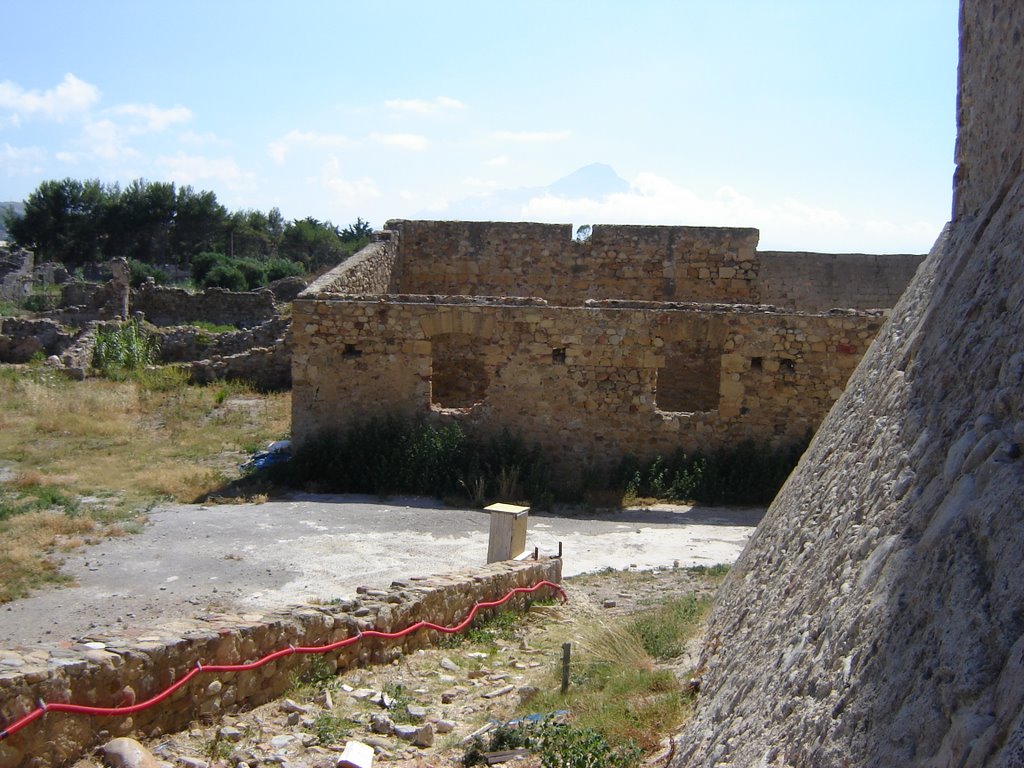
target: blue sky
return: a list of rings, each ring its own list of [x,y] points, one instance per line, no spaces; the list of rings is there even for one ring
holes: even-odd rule
[[[957,43],[957,0],[674,0],[505,2],[265,2],[258,0],[92,2],[37,0],[0,5],[0,200],[24,199],[42,180],[69,177],[126,183],[137,177],[211,189],[229,209],[279,207],[287,219],[312,215],[344,225],[360,216],[376,226],[393,217],[460,218],[460,209],[486,210],[487,197],[500,189],[541,188],[591,162],[607,163],[630,184],[628,191],[567,198],[536,192],[510,218],[571,223],[649,223],[759,227],[762,248],[881,252],[926,251],[949,215],[954,144]]]

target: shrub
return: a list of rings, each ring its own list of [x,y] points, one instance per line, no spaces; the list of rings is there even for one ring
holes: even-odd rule
[[[266,261],[266,277],[268,282],[271,282],[292,276],[301,276],[305,274],[305,270],[302,264],[287,259],[277,258]]]
[[[770,503],[798,461],[809,441],[809,436],[788,446],[774,447],[748,440],[731,447],[724,447],[707,454],[700,452],[691,455],[679,450],[667,459],[660,456],[643,465],[633,457],[624,457],[615,475],[617,487],[622,489],[627,497],[647,497],[680,501],[693,501],[711,504],[747,504],[762,505]]]
[[[249,287],[245,276],[237,267],[230,263],[221,263],[213,267],[198,284],[204,288],[218,287],[233,291],[245,291]]]
[[[210,271],[216,266],[228,262],[228,257],[224,254],[213,252],[203,252],[193,257],[191,264],[191,273],[193,281],[196,285],[202,285],[205,278]]]
[[[485,753],[523,748],[540,754],[542,768],[632,768],[639,765],[643,753],[635,743],[629,742],[613,747],[599,731],[591,728],[583,728],[568,724],[560,724],[549,720],[538,724],[502,725],[492,731],[487,741],[477,738],[468,747],[462,758],[462,766],[486,765]]]
[[[264,285],[268,282],[267,277],[267,268],[265,263],[252,259],[238,259],[233,264],[244,277],[246,286],[246,290],[254,290]]]
[[[138,287],[145,283],[151,277],[156,284],[164,284],[168,282],[168,275],[164,270],[149,264],[133,259],[129,259],[130,279],[130,283],[132,287]]]

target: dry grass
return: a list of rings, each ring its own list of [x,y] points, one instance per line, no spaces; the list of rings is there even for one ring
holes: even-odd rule
[[[239,475],[238,466],[251,451],[287,434],[290,427],[290,394],[260,394],[238,385],[188,386],[182,372],[164,368],[120,383],[96,378],[76,383],[41,367],[0,368],[0,463],[16,470],[14,478],[0,487],[0,603],[21,595],[33,586],[62,580],[51,555],[76,536],[118,535],[137,526],[139,515],[160,501],[191,502],[216,492]]]

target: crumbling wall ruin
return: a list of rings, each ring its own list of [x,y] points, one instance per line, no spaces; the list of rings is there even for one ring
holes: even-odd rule
[[[955,218],[920,270],[723,585],[710,622],[703,658],[702,690],[695,716],[678,739],[674,766],[840,766],[1018,767],[1024,765],[1024,446],[1024,266],[1024,173],[1020,132],[1024,103],[1024,6],[1010,0],[962,0]]]
[[[395,633],[421,620],[452,627],[464,618],[476,603],[504,598],[512,589],[532,587],[540,581],[561,581],[561,559],[502,562],[433,577],[413,577],[383,590],[358,589],[356,597],[323,605],[293,606],[268,615],[207,614],[203,618],[157,626],[93,631],[89,639],[69,647],[44,647],[3,651],[5,664],[0,669],[0,727],[7,726],[35,709],[42,700],[111,708],[146,701],[200,665],[248,663],[291,646],[320,646],[350,638],[367,629]],[[420,630],[398,639],[366,639],[322,656],[301,654],[286,655],[250,672],[198,676],[158,705],[127,716],[95,718],[50,712],[0,742],[0,768],[56,768],[81,759],[88,750],[115,735],[155,736],[185,728],[197,719],[210,719],[272,700],[293,688],[295,679],[317,665],[338,673],[375,663],[383,663],[437,641],[437,631]],[[522,593],[509,600],[508,609],[524,609],[535,597]],[[543,587],[536,597],[550,597],[550,588]]]
[[[805,311],[798,303],[883,307],[922,257],[828,256],[758,254],[754,229],[678,227],[594,226],[588,240],[573,240],[568,224],[391,221],[380,240],[309,287],[294,303],[293,436],[300,443],[324,428],[343,429],[372,416],[387,414],[460,421],[469,430],[492,433],[507,427],[546,449],[562,482],[572,483],[582,472],[605,468],[624,456],[712,449],[746,439],[779,444],[798,441],[815,429],[838,395],[883,321],[884,309]],[[793,263],[818,263],[802,273]],[[766,296],[778,301],[773,305],[754,304]],[[813,278],[827,273],[833,277],[819,284]]]

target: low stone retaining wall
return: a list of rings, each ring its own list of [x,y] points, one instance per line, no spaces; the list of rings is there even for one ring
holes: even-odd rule
[[[65,702],[102,707],[124,706],[147,700],[201,664],[232,664],[250,662],[290,645],[313,646],[336,642],[368,629],[393,633],[423,619],[448,627],[463,619],[475,603],[500,599],[516,587],[529,587],[543,580],[560,582],[561,560],[550,559],[538,561],[502,562],[448,575],[394,582],[389,590],[359,589],[357,598],[326,605],[302,605],[273,615],[208,615],[200,619],[111,636],[95,634],[67,647],[0,651],[0,729],[44,703]],[[339,671],[392,659],[433,643],[439,633],[421,630],[397,640],[365,639],[330,654],[285,656],[250,672],[198,675],[164,702],[129,717],[92,717],[51,712],[0,742],[0,768],[46,768],[68,764],[114,736],[132,735],[147,737],[182,729],[197,718],[214,718],[226,712],[256,706],[282,695],[296,678],[316,665]],[[515,597],[505,606],[522,609],[534,599],[551,596],[547,589]]]

